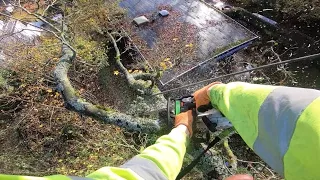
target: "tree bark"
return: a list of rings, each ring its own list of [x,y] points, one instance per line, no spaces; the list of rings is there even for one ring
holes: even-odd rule
[[[72,64],[75,57],[76,53],[70,49],[67,45],[62,45],[62,55],[54,71],[54,75],[57,82],[58,83],[57,88],[58,90],[63,96],[66,108],[77,112],[81,114],[93,117],[102,121],[109,124],[113,124],[126,129],[129,130],[141,132],[150,133],[158,132],[161,128],[159,121],[144,118],[134,117],[118,112],[108,111],[84,100],[76,95],[76,91],[71,84],[67,74],[69,69]]]

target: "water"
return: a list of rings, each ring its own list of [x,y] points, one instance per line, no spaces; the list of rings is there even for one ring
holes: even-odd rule
[[[149,46],[151,48],[155,48],[157,42],[165,40],[171,41],[171,39],[165,39],[162,33],[166,33],[166,31],[180,31],[175,33],[180,35],[179,39],[187,39],[185,44],[195,41],[193,45],[196,49],[196,57],[187,56],[183,56],[180,64],[171,68],[165,70],[160,81],[164,86],[181,76],[187,82],[195,82],[199,80],[183,74],[196,67],[201,63],[211,58],[223,49],[225,50],[231,48],[257,36],[228,17],[203,3],[197,0],[124,0],[120,2],[120,6],[128,10],[128,16],[132,18],[143,15],[147,16],[154,13],[158,13],[159,7],[167,7],[171,14],[167,17],[156,19],[152,25],[142,26],[137,28],[137,32]],[[196,71],[204,78],[207,76],[206,71],[199,70],[200,66]],[[171,47],[177,49],[181,48],[181,44],[180,46]],[[153,65],[158,65],[154,62],[148,62]],[[190,29],[194,29],[195,32],[193,33]]]

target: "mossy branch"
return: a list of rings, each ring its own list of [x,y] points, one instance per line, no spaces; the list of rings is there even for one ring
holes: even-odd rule
[[[227,138],[223,141],[223,145],[229,158],[230,166],[231,164],[232,169],[237,169],[237,158],[234,154],[229,145],[228,138]]]
[[[62,45],[62,55],[54,71],[55,78],[58,84],[57,89],[61,93],[63,97],[65,102],[65,106],[69,109],[77,112],[81,114],[90,116],[98,119],[104,122],[109,124],[113,124],[124,128],[128,130],[138,131],[140,132],[151,133],[159,131],[161,128],[158,121],[130,116],[122,113],[108,111],[98,106],[88,102],[76,95],[76,91],[71,84],[67,74],[69,69],[72,64],[75,57],[76,53],[70,49],[67,45]]]

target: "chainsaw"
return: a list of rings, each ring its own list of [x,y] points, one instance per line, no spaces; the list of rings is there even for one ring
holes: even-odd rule
[[[189,95],[174,99],[168,98],[167,103],[167,114],[168,118],[167,123],[168,127],[173,127],[174,118],[179,114],[187,111],[192,110],[193,118],[194,123],[201,119],[207,128],[212,132],[218,132],[218,134],[213,141],[208,144],[207,148],[202,151],[189,165],[182,169],[182,170],[178,175],[176,179],[180,179],[192,170],[200,160],[203,155],[212,147],[223,139],[230,133],[233,131],[233,127],[231,123],[221,112],[216,109],[210,104],[196,108],[196,103],[194,98],[192,95]]]
[[[172,128],[175,116],[179,114],[187,111],[192,110],[193,114],[194,122],[199,121],[197,120],[201,119],[208,129],[212,132],[214,132],[232,127],[232,125],[228,119],[221,114],[221,112],[216,109],[213,108],[211,104],[204,106],[199,107],[197,111],[196,106],[196,105],[194,97],[191,95],[189,95],[173,99],[169,97],[167,101],[167,126]]]
[[[231,123],[221,112],[216,109],[210,104],[203,106],[198,107],[197,111],[195,99],[192,95],[188,95],[178,98],[174,99],[168,98],[167,103],[167,114],[168,118],[167,123],[168,127],[173,127],[174,118],[179,114],[187,111],[192,110],[193,118],[193,122],[197,122],[200,118],[205,125],[211,132],[215,132],[219,131],[219,132],[215,139],[208,144],[207,148],[202,151],[190,164],[181,170],[176,179],[177,180],[181,179],[194,168],[204,154],[211,148],[216,144],[226,137],[227,135],[233,131],[233,127]]]

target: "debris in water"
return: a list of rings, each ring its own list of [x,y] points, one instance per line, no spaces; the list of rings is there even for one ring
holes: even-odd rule
[[[137,17],[133,19],[134,23],[135,23],[139,26],[147,23],[150,21],[144,16],[140,16],[138,17]]]
[[[159,15],[163,17],[165,17],[169,15],[169,12],[166,10],[161,10],[160,12],[159,10]]]

